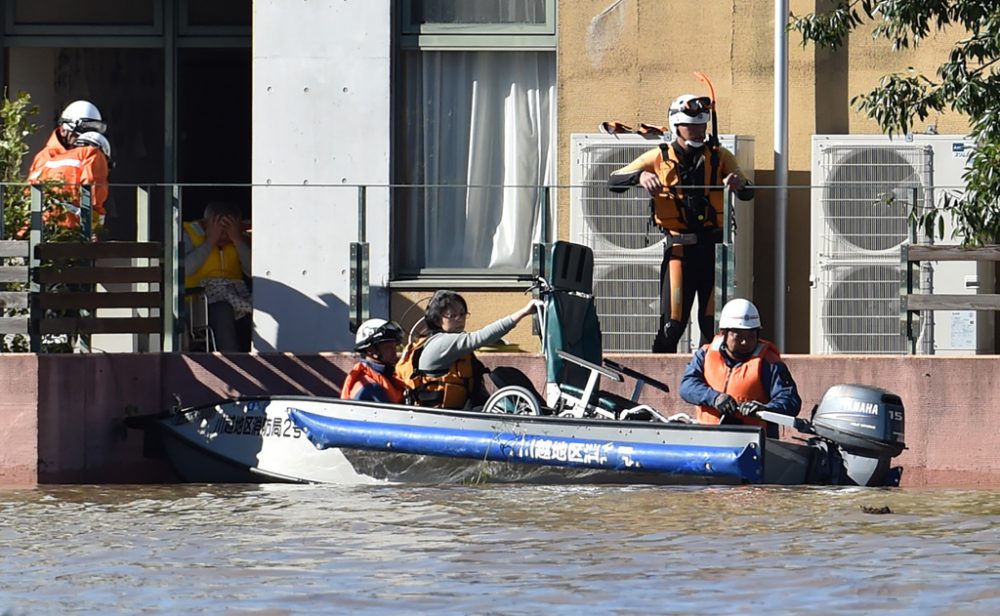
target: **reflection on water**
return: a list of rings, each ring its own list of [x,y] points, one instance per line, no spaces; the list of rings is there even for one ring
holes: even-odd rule
[[[546,486],[170,486],[54,486],[0,492],[0,613],[18,614],[142,612],[177,613],[423,612],[450,613],[624,612],[733,613],[746,611],[1000,614],[1000,502],[997,492],[753,487],[721,488]],[[861,507],[890,507],[891,515],[865,514]]]

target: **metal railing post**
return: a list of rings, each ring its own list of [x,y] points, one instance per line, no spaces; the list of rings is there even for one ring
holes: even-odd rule
[[[551,192],[551,187],[545,185],[540,192],[540,204],[539,208],[540,222],[540,243],[545,244],[549,243],[549,228],[550,226],[549,215]]]
[[[920,348],[924,354],[934,354],[934,323],[935,319],[933,311],[922,311],[919,327],[920,331]],[[930,262],[921,262],[920,267],[920,286],[922,292],[930,293],[934,287],[934,265]],[[912,201],[914,210],[918,207],[919,187],[915,185],[912,189]],[[934,231],[924,240],[930,244],[934,244]],[[921,206],[921,212],[927,209]]]
[[[29,350],[34,353],[39,353],[41,349],[40,321],[42,314],[37,305],[36,296],[40,289],[36,276],[40,262],[35,248],[42,242],[42,191],[40,186],[32,185],[30,191],[29,244],[28,264],[29,280]]]
[[[732,244],[733,238],[732,231],[733,215],[732,210],[733,204],[731,191],[723,189],[723,218],[722,241],[716,245],[715,300],[715,316],[714,320],[717,327],[722,306],[731,299],[732,281],[734,267],[735,256]]]
[[[150,226],[149,209],[149,193],[147,189],[141,186],[136,186],[136,242],[150,242],[149,231]],[[137,336],[137,350],[141,352],[148,352],[152,350],[152,338],[154,334]],[[147,257],[133,260],[134,265],[141,267],[149,265],[150,261]],[[140,292],[146,292],[150,290],[150,283],[137,283],[136,290]],[[149,317],[151,312],[149,308],[141,308],[134,313],[142,317]]]
[[[92,201],[93,197],[91,185],[86,184],[81,186],[80,195],[80,231],[81,241],[87,242],[91,241],[93,225],[93,216]]]
[[[181,290],[183,283],[183,251],[180,234],[182,197],[180,187],[173,184],[164,212],[164,237],[163,248],[164,252],[163,269],[163,307],[162,314],[163,324],[162,351],[167,352],[177,352],[179,348],[179,325],[182,321]]]
[[[358,186],[358,241],[350,243],[350,311],[351,319],[349,325],[351,333],[355,333],[362,322],[370,318],[370,308],[369,295],[370,291],[369,270],[369,246],[366,239],[367,195],[367,186]]]

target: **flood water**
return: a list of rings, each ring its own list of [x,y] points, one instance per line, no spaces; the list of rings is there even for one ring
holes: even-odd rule
[[[402,486],[171,485],[167,486],[44,486],[34,489],[0,490],[0,614],[126,613],[279,614],[312,613],[424,613],[447,614],[760,613],[1000,614],[1000,492],[898,489],[731,487],[707,488],[490,485]],[[877,515],[862,510],[885,507],[892,513]]]

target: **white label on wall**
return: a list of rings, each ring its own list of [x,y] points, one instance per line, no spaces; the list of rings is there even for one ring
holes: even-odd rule
[[[975,340],[976,336],[976,315],[975,311],[951,311],[949,315],[950,321],[950,349],[964,349],[975,350],[976,346]]]

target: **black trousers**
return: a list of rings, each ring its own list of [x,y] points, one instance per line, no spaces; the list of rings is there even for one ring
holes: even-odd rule
[[[208,304],[208,315],[209,325],[212,329],[215,338],[216,350],[220,352],[249,352],[250,346],[252,315],[247,315],[237,320],[232,306],[226,301],[219,301]]]
[[[679,341],[690,320],[694,298],[698,298],[699,312],[697,318],[700,331],[700,345],[707,344],[712,338],[714,330],[715,243],[710,236],[699,236],[697,243],[665,249],[660,269],[660,317],[659,328],[652,349],[653,353],[676,353]],[[680,276],[671,276],[671,263],[679,263]]]

